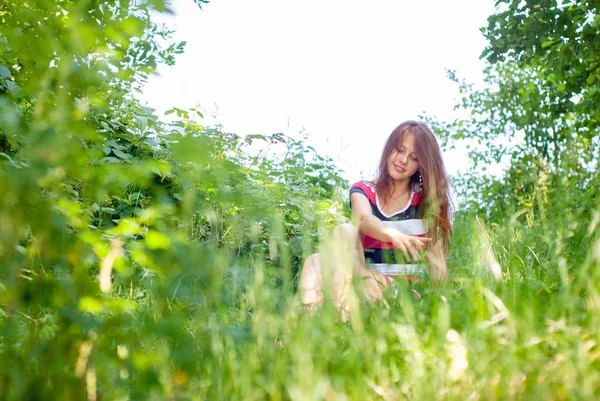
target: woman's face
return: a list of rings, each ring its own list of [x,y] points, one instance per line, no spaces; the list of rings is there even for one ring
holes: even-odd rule
[[[400,181],[409,180],[417,171],[419,167],[419,162],[415,150],[415,139],[413,134],[410,133],[405,135],[401,143],[393,150],[388,159],[387,164],[388,172],[392,179]]]

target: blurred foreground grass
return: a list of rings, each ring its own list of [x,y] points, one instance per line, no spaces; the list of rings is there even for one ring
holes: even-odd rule
[[[309,317],[297,303],[290,266],[267,265],[268,254],[239,256],[189,243],[187,260],[162,278],[142,268],[135,272],[136,280],[115,278],[114,292],[80,299],[81,316],[64,316],[64,310],[31,306],[27,311],[3,309],[1,349],[3,361],[2,399],[58,399],[79,397],[88,399],[297,400],[525,399],[532,400],[598,398],[600,348],[598,344],[600,243],[597,226],[587,229],[585,250],[567,260],[557,248],[560,234],[512,224],[484,229],[481,222],[464,214],[457,218],[449,262],[450,281],[433,284],[427,280],[412,284],[397,280],[383,302],[369,305],[364,301],[350,323],[341,323],[333,306],[328,301],[320,311]],[[496,279],[489,268],[496,261],[503,269]],[[53,367],[55,357],[66,365]],[[421,294],[420,300],[413,295],[413,288]]]

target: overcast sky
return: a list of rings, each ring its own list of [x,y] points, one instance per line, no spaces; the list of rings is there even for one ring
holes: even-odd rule
[[[204,125],[222,124],[224,131],[242,134],[283,132],[299,139],[301,129],[309,135],[309,141],[321,154],[331,156],[346,172],[345,177],[351,181],[373,176],[383,144],[391,131],[401,122],[425,114],[448,120],[456,116],[453,107],[459,95],[457,86],[446,78],[446,69],[456,70],[458,75],[476,83],[482,80],[483,63],[479,57],[486,43],[480,30],[494,9],[493,0],[301,0],[213,0],[201,10],[190,0],[173,0],[175,16],[161,18],[175,30],[175,39],[187,41],[185,53],[178,57],[175,67],[160,66],[158,75],[151,77],[144,91],[144,100],[161,113],[172,106],[183,108],[200,106],[205,112]],[[447,170],[453,174],[468,164],[462,151],[444,154]]]

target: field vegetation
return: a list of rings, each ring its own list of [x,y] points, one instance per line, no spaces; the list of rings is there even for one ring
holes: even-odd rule
[[[163,0],[4,0],[0,5],[0,400],[527,400],[600,399],[600,173],[600,16],[597,2],[578,0],[568,3],[501,0],[483,31],[488,40],[485,87],[479,89],[450,71],[463,96],[456,108],[467,110],[469,118],[448,122],[427,118],[446,148],[464,141],[471,148],[472,170],[453,180],[460,203],[448,258],[448,281],[395,282],[382,303],[362,303],[343,324],[330,301],[312,316],[299,305],[296,292],[298,267],[335,225],[348,220],[347,185],[335,163],[301,141],[281,134],[241,136],[204,125],[200,111],[173,108],[168,123],[136,100],[144,82],[160,63],[173,64],[184,43],[170,43],[168,30],[152,21],[152,13],[169,9]],[[486,175],[486,168],[498,162],[507,166],[501,176]]]

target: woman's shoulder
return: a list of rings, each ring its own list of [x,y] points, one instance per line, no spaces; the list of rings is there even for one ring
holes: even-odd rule
[[[417,191],[413,190],[410,207],[411,206],[416,206],[421,204],[423,198],[422,195],[422,189],[421,191]]]
[[[354,189],[358,189],[371,193],[375,193],[375,186],[372,182],[366,181],[362,180],[364,181],[360,181],[356,182],[350,186],[350,190]]]
[[[350,190],[350,194],[355,193],[361,193],[365,195],[370,201],[374,203],[376,202],[375,187],[373,183],[366,181],[359,181],[351,185]]]

